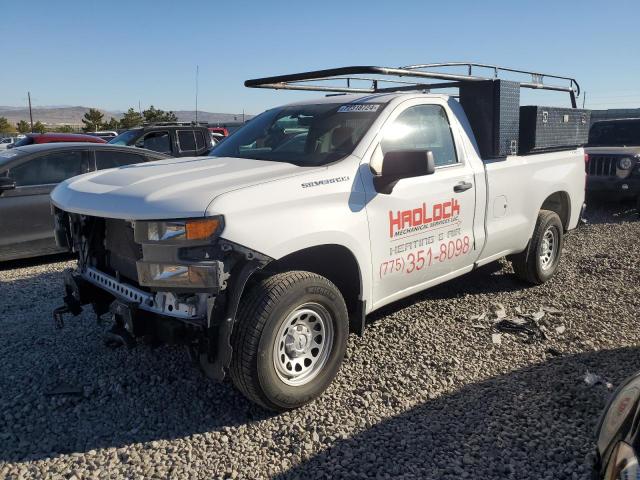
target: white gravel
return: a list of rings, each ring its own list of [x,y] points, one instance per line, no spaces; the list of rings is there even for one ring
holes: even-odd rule
[[[537,479],[588,478],[594,426],[610,392],[604,384],[589,386],[583,381],[587,370],[616,384],[640,366],[640,270],[640,223],[636,211],[611,205],[590,213],[592,223],[568,236],[560,272],[550,283],[532,289],[517,282],[506,263],[483,269],[380,311],[370,318],[364,338],[352,337],[343,368],[335,382],[319,400],[294,412],[274,415],[250,404],[228,384],[209,384],[192,366],[184,350],[168,347],[109,350],[100,339],[107,326],[98,324],[89,312],[69,321],[63,331],[54,330],[50,311],[61,303],[61,272],[73,264],[67,261],[45,264],[23,262],[0,266],[0,478],[261,478],[279,476],[294,478],[533,478]],[[560,315],[546,314],[542,321],[547,340],[502,332],[499,343],[492,342],[492,316],[469,318],[490,310],[496,302],[504,305],[508,318],[550,305],[564,312]],[[81,394],[48,396],[56,386],[81,390]]]

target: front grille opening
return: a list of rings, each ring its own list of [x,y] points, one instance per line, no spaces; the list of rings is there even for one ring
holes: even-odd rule
[[[589,155],[588,174],[592,176],[615,176],[616,172],[618,157],[613,156]]]

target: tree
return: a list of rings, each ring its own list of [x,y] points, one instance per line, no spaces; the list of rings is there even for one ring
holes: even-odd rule
[[[37,121],[34,125],[33,131],[36,133],[45,133],[47,129],[46,130],[46,126],[42,123],[43,122]]]
[[[13,133],[16,131],[15,127],[11,124],[9,122],[5,117],[0,117],[0,134],[4,134]]]
[[[149,109],[143,111],[144,119],[148,122],[177,122],[177,116],[171,111],[167,112],[160,109],[156,109],[152,104]]]
[[[127,129],[133,128],[142,125],[143,121],[142,115],[134,110],[133,108],[129,108],[127,112],[123,116],[119,123],[120,124],[120,128]]]
[[[81,129],[86,132],[95,132],[100,129],[102,124],[102,120],[104,116],[98,109],[90,108],[89,111],[84,114],[82,121],[85,126]]]
[[[117,130],[119,127],[119,122],[113,117],[112,116],[108,122],[102,124],[102,128],[105,130]]]
[[[30,124],[24,120],[20,120],[17,124],[17,129],[19,133],[24,134],[30,132],[31,130]]]
[[[70,125],[63,125],[56,128],[56,132],[61,133],[74,133],[75,129]]]

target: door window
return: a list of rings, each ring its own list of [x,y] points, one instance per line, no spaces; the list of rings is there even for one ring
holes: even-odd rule
[[[157,132],[150,132],[136,142],[136,147],[143,148],[163,153],[171,154],[172,151],[171,146],[171,139],[168,131],[159,131]]]
[[[74,176],[81,174],[86,170],[83,166],[83,151],[69,151],[65,152],[52,153],[29,161],[21,165],[10,170],[10,176],[15,180],[18,187],[25,186],[55,184]]]
[[[98,170],[118,167],[137,163],[141,163],[144,161],[144,157],[137,154],[114,151],[96,151],[96,166]]]
[[[454,164],[458,162],[452,134],[445,110],[440,105],[419,105],[408,108],[397,117],[391,124],[386,127],[383,139],[381,143],[382,152],[405,150],[429,150],[433,153],[435,166],[441,166]]]
[[[196,152],[196,144],[193,130],[180,130],[177,132],[178,136],[178,141],[180,148],[182,152]]]

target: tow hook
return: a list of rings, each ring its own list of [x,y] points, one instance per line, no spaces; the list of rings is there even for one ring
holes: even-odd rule
[[[58,307],[53,310],[53,315],[54,325],[56,329],[62,329],[64,326],[64,315],[69,314],[75,316],[79,315],[82,311],[82,306],[80,301],[76,296],[73,286],[65,280],[65,295],[63,299],[64,305]]]

